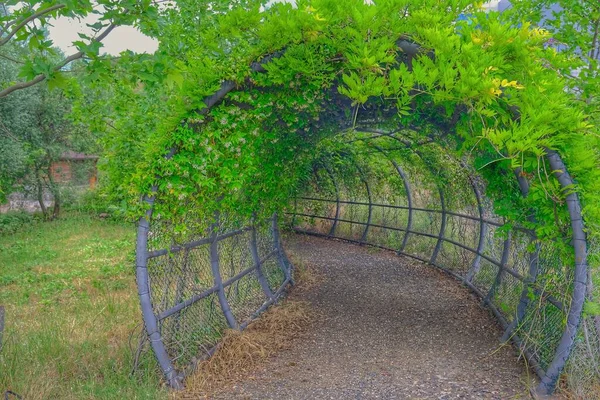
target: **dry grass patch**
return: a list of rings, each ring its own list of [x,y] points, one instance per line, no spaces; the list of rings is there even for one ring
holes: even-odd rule
[[[308,302],[289,300],[285,300],[280,304],[272,307],[243,331],[230,330],[226,332],[215,353],[210,359],[200,362],[194,374],[189,377],[186,382],[186,389],[181,392],[172,392],[171,399],[193,399],[204,398],[213,392],[247,377],[253,371],[268,358],[278,352],[289,347],[292,340],[300,335],[310,324],[314,320],[315,314]]]
[[[309,290],[321,284],[325,280],[325,276],[320,272],[319,272],[315,266],[305,261],[290,255],[288,257],[294,266],[294,273],[295,285],[293,289],[294,293],[296,293]]]

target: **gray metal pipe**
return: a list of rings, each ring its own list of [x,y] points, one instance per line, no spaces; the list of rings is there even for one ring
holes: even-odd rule
[[[544,376],[535,391],[539,395],[548,395],[553,393],[561,373],[571,353],[581,320],[581,316],[585,300],[587,280],[587,243],[581,206],[578,195],[573,189],[574,182],[567,170],[566,166],[558,152],[546,148],[546,156],[555,177],[566,194],[566,202],[571,222],[572,234],[572,244],[574,249],[575,263],[573,290],[570,309],[567,318],[567,323],[553,359],[548,367]]]

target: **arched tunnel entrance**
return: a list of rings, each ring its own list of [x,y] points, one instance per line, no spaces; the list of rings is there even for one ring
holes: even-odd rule
[[[580,323],[588,286],[587,244],[580,197],[585,201],[592,234],[597,214],[589,204],[596,196],[597,154],[592,154],[585,113],[579,112],[563,85],[549,68],[538,69],[547,59],[528,52],[543,45],[526,42],[540,37],[538,33],[494,23],[488,31],[502,31],[508,45],[520,36],[527,51],[509,46],[497,48],[481,36],[487,19],[454,27],[454,16],[441,33],[427,29],[434,21],[420,19],[414,35],[405,33],[403,20],[418,14],[398,11],[392,3],[377,10],[359,1],[354,5],[365,10],[351,15],[336,2],[328,2],[331,19],[321,19],[312,9],[299,10],[308,30],[321,20],[324,32],[299,30],[299,39],[288,38],[279,22],[294,8],[282,8],[273,14],[271,38],[282,36],[288,39],[245,55],[255,62],[236,60],[227,72],[212,74],[198,89],[192,81],[184,120],[152,146],[145,168],[157,175],[141,178],[146,214],[139,220],[136,267],[143,316],[152,348],[169,385],[179,389],[199,358],[211,356],[224,328],[243,329],[293,284],[293,267],[282,244],[281,231],[285,229],[387,249],[442,270],[475,293],[503,327],[502,341],[512,341],[541,379],[536,393],[552,394],[565,367],[574,366],[579,377],[593,376],[600,342],[597,329]],[[374,36],[373,24],[361,15],[383,20]],[[420,10],[418,17],[430,17],[428,10]],[[578,182],[571,179],[564,157]],[[397,23],[398,32],[387,29]],[[579,361],[569,365],[575,353]]]
[[[572,283],[581,269],[573,275],[566,260],[549,243],[539,242],[532,230],[504,220],[495,214],[492,202],[485,194],[485,183],[474,168],[448,154],[437,141],[412,142],[410,131],[356,128],[335,136],[338,151],[322,153],[316,157],[295,198],[281,214],[267,218],[256,216],[245,220],[215,213],[209,226],[190,212],[183,229],[175,222],[149,212],[140,222],[138,234],[138,283],[146,327],[154,351],[170,386],[178,388],[197,362],[213,353],[224,328],[243,329],[284,294],[293,281],[293,269],[282,243],[280,229],[386,249],[438,268],[469,288],[494,315],[504,331],[501,341],[512,341],[541,380],[538,392],[552,392],[571,352],[577,332],[579,313],[573,316],[573,308],[582,303],[586,288]],[[549,162],[554,170],[567,171],[556,153],[549,153]],[[562,286],[547,287],[546,271],[564,274],[551,282],[563,282]],[[525,196],[528,188],[517,172],[513,180]],[[570,176],[560,171],[560,182],[569,186]],[[574,233],[578,233],[577,211],[576,207],[570,217],[575,220]]]

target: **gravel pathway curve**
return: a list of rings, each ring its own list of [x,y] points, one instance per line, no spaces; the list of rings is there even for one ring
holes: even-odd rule
[[[527,372],[511,346],[499,346],[501,331],[487,311],[480,306],[475,297],[451,278],[436,269],[409,258],[347,243],[306,236],[293,235],[287,239],[286,248],[293,258],[313,267],[323,275],[323,282],[312,289],[290,296],[295,299],[308,301],[321,315],[309,332],[294,341],[290,349],[283,351],[263,365],[249,378],[214,395],[216,399],[511,399],[526,398]]]

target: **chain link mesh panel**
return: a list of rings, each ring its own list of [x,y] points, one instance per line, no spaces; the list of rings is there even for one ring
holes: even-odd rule
[[[146,327],[151,344],[170,386],[181,387],[184,376],[192,371],[197,361],[211,355],[226,328],[243,329],[266,308],[278,300],[292,281],[292,268],[283,251],[277,228],[276,216],[268,220],[246,221],[219,215],[212,225],[188,223],[181,225],[155,215],[146,228],[143,220],[138,235],[138,283]]]

